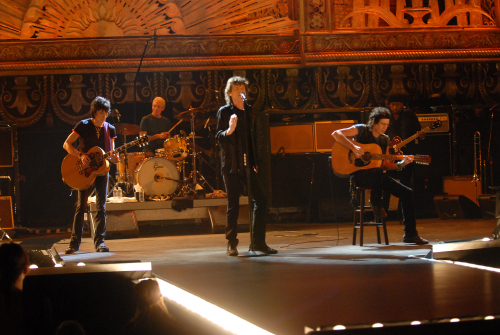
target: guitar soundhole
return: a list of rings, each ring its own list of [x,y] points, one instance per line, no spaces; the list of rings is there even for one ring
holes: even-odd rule
[[[369,152],[365,152],[360,158],[355,159],[354,164],[357,167],[361,167],[369,165],[371,160],[371,155]]]

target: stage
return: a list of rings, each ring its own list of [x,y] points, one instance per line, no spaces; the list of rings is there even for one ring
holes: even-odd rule
[[[110,253],[95,253],[89,236],[83,239],[81,249],[73,255],[63,255],[68,242],[68,238],[53,245],[69,267],[79,262],[96,263],[150,262],[154,275],[219,307],[273,334],[299,335],[306,333],[306,329],[339,325],[369,325],[379,322],[388,326],[397,323],[409,325],[413,320],[425,324],[431,322],[449,322],[451,318],[483,317],[500,313],[500,273],[421,258],[428,254],[432,246],[442,241],[469,239],[479,239],[490,236],[496,225],[496,220],[451,220],[425,219],[418,222],[418,233],[432,244],[420,246],[402,243],[403,226],[393,220],[387,224],[390,245],[376,244],[375,228],[365,228],[365,246],[352,245],[352,227],[350,223],[331,224],[268,224],[267,243],[280,251],[277,255],[247,258],[226,256],[226,244],[223,234],[208,234],[197,230],[196,226],[162,232],[164,236],[142,236],[138,238],[107,240]],[[238,250],[242,253],[249,249],[249,233],[241,233]],[[207,334],[226,334],[223,330],[206,329]]]

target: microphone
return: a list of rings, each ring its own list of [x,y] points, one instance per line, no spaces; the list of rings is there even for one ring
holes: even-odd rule
[[[247,100],[246,94],[242,92],[240,94],[241,98],[245,101]]]
[[[113,112],[116,116],[118,120],[118,123],[120,123],[120,119],[121,115],[118,110],[119,109],[113,109],[112,114]]]
[[[204,129],[206,129],[208,124],[210,120],[210,117],[209,117],[206,122],[204,126]]]
[[[491,111],[495,109],[497,107],[498,107],[499,104],[495,104],[494,106],[489,109]]]

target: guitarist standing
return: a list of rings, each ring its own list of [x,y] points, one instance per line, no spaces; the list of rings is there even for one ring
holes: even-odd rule
[[[114,141],[116,137],[116,132],[115,127],[104,121],[110,115],[110,101],[102,97],[96,97],[91,104],[90,108],[91,118],[82,120],[77,124],[64,143],[63,147],[69,154],[79,158],[86,168],[91,164],[91,159],[86,153],[92,148],[96,146],[108,152],[115,150]],[[78,196],[71,237],[69,245],[65,252],[67,254],[71,254],[79,250],[83,231],[83,226],[84,212],[86,212],[88,197],[95,188],[97,212],[95,218],[96,223],[94,241],[94,247],[97,252],[108,252],[109,248],[105,246],[104,241],[106,233],[106,204],[108,184],[108,172],[105,175],[97,176],[94,183],[89,189],[78,191]],[[117,162],[118,158],[115,153],[110,160]],[[79,140],[79,145],[77,150],[73,143]]]
[[[371,195],[370,202],[375,215],[381,218],[386,218],[387,214],[382,206],[382,197],[383,193],[388,193],[400,198],[403,212],[403,222],[405,226],[404,231],[403,242],[408,243],[423,244],[427,244],[428,241],[420,237],[416,229],[416,220],[413,199],[413,190],[403,185],[396,180],[387,175],[383,170],[392,170],[401,169],[413,161],[413,157],[405,157],[405,159],[397,164],[386,160],[383,161],[381,167],[357,171],[352,174],[351,178],[354,177],[357,185],[362,187],[371,189]],[[357,158],[361,157],[365,152],[360,146],[356,145],[353,141],[363,144],[369,144],[374,143],[380,146],[383,153],[389,154],[389,138],[385,133],[389,126],[391,114],[387,108],[381,107],[377,107],[372,110],[367,124],[357,124],[350,127],[337,130],[332,133],[334,140],[352,151]]]

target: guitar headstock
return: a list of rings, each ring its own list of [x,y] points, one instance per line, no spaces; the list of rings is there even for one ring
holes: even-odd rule
[[[143,135],[143,136],[136,138],[136,140],[134,142],[139,146],[143,146],[143,145],[148,143],[149,141],[149,137],[147,135]]]
[[[414,155],[414,159],[413,162],[419,164],[425,165],[429,165],[431,162],[431,156],[427,155]]]
[[[439,120],[438,120],[434,122],[428,127],[432,130],[434,130],[442,126],[442,122]]]

